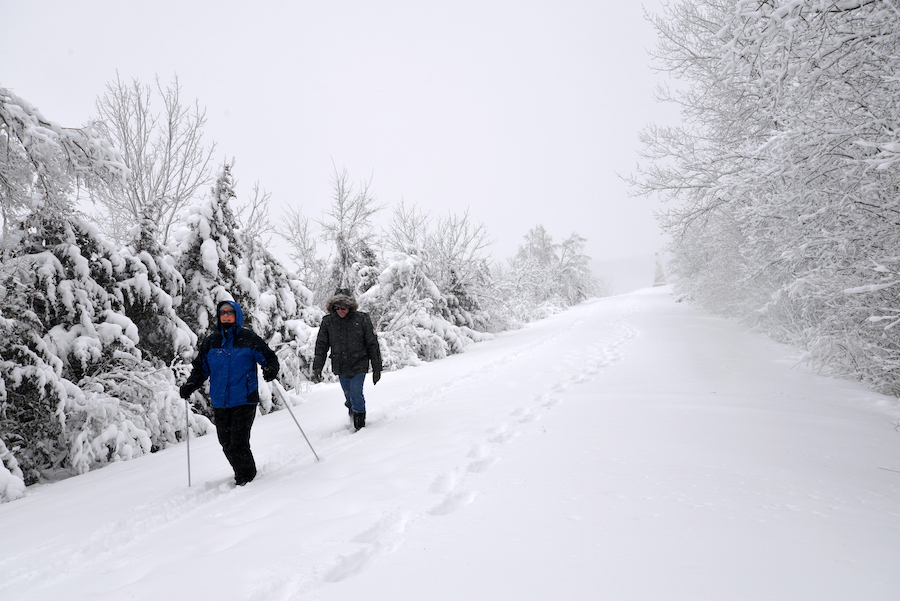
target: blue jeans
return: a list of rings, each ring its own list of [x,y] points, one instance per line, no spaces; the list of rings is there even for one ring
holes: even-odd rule
[[[345,397],[345,405],[351,413],[366,413],[365,400],[363,392],[363,387],[367,373],[363,372],[350,377],[338,376],[339,381],[343,390]]]

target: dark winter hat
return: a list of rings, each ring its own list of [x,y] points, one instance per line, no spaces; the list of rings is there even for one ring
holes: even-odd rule
[[[335,297],[339,296],[343,296],[352,297],[352,293],[351,290],[344,288],[340,288],[335,291],[334,295]]]

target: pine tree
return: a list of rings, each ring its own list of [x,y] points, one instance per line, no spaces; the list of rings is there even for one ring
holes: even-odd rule
[[[146,214],[136,229],[133,240],[121,251],[121,255],[133,276],[117,285],[117,294],[126,314],[136,325],[140,334],[139,348],[148,356],[162,364],[171,364],[176,361],[187,361],[196,343],[197,336],[176,313],[175,299],[180,299],[184,289],[184,280],[158,242],[156,234],[156,220]]]
[[[189,208],[187,219],[188,230],[179,243],[178,271],[185,280],[185,289],[178,312],[186,324],[201,337],[210,332],[216,322],[215,310],[218,303],[224,300],[234,300],[240,304],[245,315],[245,326],[251,327],[259,291],[255,284],[248,276],[246,265],[246,251],[230,204],[236,197],[231,163],[224,163],[210,194],[200,205]]]
[[[236,197],[232,165],[226,162],[221,170],[211,194],[203,203],[190,209],[187,219],[187,229],[181,240],[177,271],[184,277],[185,287],[178,313],[187,325],[202,338],[209,333],[216,321],[215,310],[218,303],[224,300],[234,300],[240,304],[244,314],[244,327],[250,328],[268,342],[279,355],[282,366],[282,381],[293,387],[307,379],[312,360],[314,337],[312,328],[318,325],[323,312],[312,306],[312,293],[264,248],[260,240],[255,238],[245,239],[230,205]],[[260,387],[261,409],[265,413],[275,408],[269,386],[262,381]],[[211,414],[208,403],[199,409],[206,414]]]
[[[444,296],[427,274],[422,260],[414,255],[400,255],[381,273],[376,284],[360,297],[360,306],[370,314],[380,334],[380,340],[388,351],[383,356],[387,368],[397,368],[405,365],[440,359],[450,354],[462,352],[473,342],[491,338],[491,334],[480,333],[468,327],[458,325],[447,319],[451,313]]]
[[[36,108],[4,89],[0,89],[0,176],[4,224],[3,259],[0,269],[3,302],[0,314],[0,440],[2,444],[4,487],[0,501],[20,492],[20,487],[8,485],[11,478],[24,484],[62,473],[79,473],[104,462],[149,451],[155,442],[164,442],[167,435],[141,428],[140,419],[149,412],[139,397],[136,403],[122,403],[114,396],[126,378],[116,379],[127,370],[140,372],[147,367],[138,348],[138,329],[122,312],[117,296],[108,292],[125,272],[123,261],[99,239],[94,228],[74,216],[69,196],[76,183],[89,185],[100,180],[110,186],[123,184],[127,171],[117,153],[95,135],[91,128],[67,129],[45,118]]]
[[[259,292],[252,321],[256,324],[254,331],[266,340],[278,355],[281,368],[279,379],[290,388],[295,388],[311,377],[311,367],[314,356],[315,328],[320,322],[324,312],[313,305],[313,293],[307,288],[263,247],[259,240],[251,239],[247,254],[247,274]],[[262,382],[260,386],[261,394],[261,412],[267,413],[275,408],[268,385]]]
[[[46,478],[82,473],[112,461],[134,458],[179,440],[180,432],[173,424],[184,423],[183,406],[162,359],[141,351],[139,327],[126,315],[128,308],[155,302],[171,308],[171,298],[157,286],[151,284],[146,263],[119,254],[100,238],[96,228],[69,214],[37,210],[21,223],[17,247],[3,264],[4,310],[16,318],[2,321],[0,372],[7,383],[0,436],[13,451],[27,484]],[[155,332],[168,332],[167,349],[184,353],[195,339],[176,323],[152,328]],[[199,421],[196,431],[205,432],[209,422]],[[155,316],[166,319],[165,309]]]

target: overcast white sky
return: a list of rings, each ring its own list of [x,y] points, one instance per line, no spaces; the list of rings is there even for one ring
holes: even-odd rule
[[[647,50],[655,45],[654,31],[644,19],[640,2],[494,0],[301,1],[158,0],[149,4],[102,0],[43,0],[36,2],[0,0],[0,84],[37,106],[46,117],[67,126],[80,126],[95,114],[94,101],[116,74],[151,84],[156,74],[166,83],[177,73],[187,100],[197,99],[207,110],[206,138],[217,142],[218,160],[235,157],[239,197],[245,200],[256,180],[281,205],[299,205],[313,219],[330,203],[332,168],[346,169],[354,183],[371,178],[378,200],[390,204],[403,200],[435,215],[469,210],[472,220],[485,223],[495,239],[494,256],[511,256],[530,227],[542,223],[557,242],[575,231],[588,239],[587,253],[601,261],[654,254],[664,243],[652,215],[657,202],[629,196],[617,173],[631,173],[637,160],[638,133],[649,121],[662,122],[671,111],[652,100],[656,77],[650,70]],[[657,0],[642,3],[651,11],[659,10]]]

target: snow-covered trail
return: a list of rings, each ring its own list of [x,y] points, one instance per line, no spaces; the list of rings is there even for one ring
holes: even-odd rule
[[[900,592],[900,440],[897,401],[849,384],[796,370],[792,350],[674,302],[662,289],[598,300],[436,363],[386,374],[377,387],[366,384],[370,427],[351,434],[337,384],[315,386],[293,410],[323,461],[317,463],[287,411],[259,418],[252,432],[260,479],[238,490],[213,436],[191,441],[193,487],[187,488],[184,445],[52,485],[33,487],[24,499],[0,506],[0,599],[356,599],[841,599],[894,600]]]

